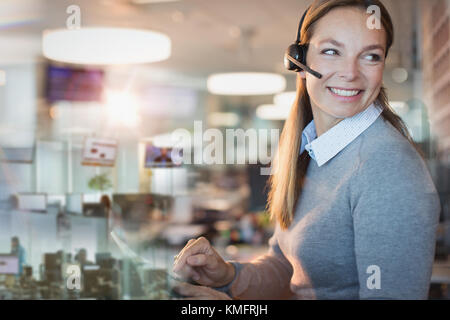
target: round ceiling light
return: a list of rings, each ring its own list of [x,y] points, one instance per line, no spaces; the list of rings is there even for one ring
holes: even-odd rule
[[[284,77],[280,75],[271,73],[245,72],[240,72],[236,73],[228,73],[214,74],[208,77],[207,86],[210,93],[221,95],[266,95],[278,93],[284,91],[286,87],[286,81]]]
[[[261,105],[257,107],[256,112],[257,117],[261,119],[268,120],[285,120],[288,118],[291,108],[291,106],[287,106],[275,105],[265,104],[267,105]]]
[[[95,65],[107,65],[124,64],[145,63],[161,61],[169,58],[171,53],[171,41],[169,37],[161,33],[147,30],[123,28],[109,28],[99,27],[97,28],[83,28],[70,30],[66,29],[48,30],[44,31],[42,46],[44,56],[52,60],[69,63]]]
[[[295,92],[297,91],[289,91],[287,92],[283,92],[275,95],[274,98],[274,104],[280,106],[292,106],[295,101],[297,93]]]
[[[397,83],[403,83],[408,80],[408,71],[404,68],[394,68],[392,71],[392,76],[393,80]]]

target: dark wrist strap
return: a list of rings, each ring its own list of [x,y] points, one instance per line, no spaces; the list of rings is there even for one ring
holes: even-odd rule
[[[243,266],[241,263],[233,261],[227,261],[231,264],[232,264],[235,270],[234,278],[226,285],[221,287],[218,287],[214,288],[214,289],[227,294],[228,295],[232,298],[231,289],[231,287],[237,277],[238,273],[239,273]]]

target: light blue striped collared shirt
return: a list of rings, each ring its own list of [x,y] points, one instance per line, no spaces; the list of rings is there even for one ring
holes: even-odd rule
[[[372,103],[368,108],[352,117],[346,118],[317,138],[315,125],[313,119],[304,129],[302,135],[302,140],[300,154],[301,154],[306,150],[317,163],[319,167],[326,163],[336,155],[368,128],[379,117],[382,112],[381,108]]]

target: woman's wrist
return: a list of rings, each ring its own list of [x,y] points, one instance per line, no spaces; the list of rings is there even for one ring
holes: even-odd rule
[[[229,269],[227,281],[222,285],[228,285],[234,280],[236,275],[236,271],[234,265],[232,263],[228,262],[227,263],[228,269]]]
[[[233,280],[234,280],[236,275],[236,271],[234,266],[232,263],[228,262],[226,262],[226,270],[227,268],[226,274],[224,278],[224,280],[219,283],[217,283],[216,287],[224,287],[230,285]]]
[[[231,292],[231,288],[239,274],[241,269],[244,267],[241,263],[235,261],[231,261],[226,264],[232,267],[228,269],[232,272],[230,272],[226,273],[228,274],[227,279],[228,283],[227,283],[221,287],[217,287],[213,289],[223,292],[224,293],[225,293],[232,298],[233,298],[233,293]],[[229,277],[230,278],[232,279],[230,281]]]

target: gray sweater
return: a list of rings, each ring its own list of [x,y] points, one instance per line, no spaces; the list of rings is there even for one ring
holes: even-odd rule
[[[229,291],[234,298],[251,299],[427,299],[434,255],[436,230],[439,218],[440,204],[436,190],[425,163],[410,143],[389,123],[380,116],[375,122],[332,159],[320,167],[311,159],[307,172],[305,185],[297,206],[293,223],[288,230],[282,231],[277,224],[274,234],[269,242],[270,248],[268,254],[248,263],[235,263],[237,273]]]

